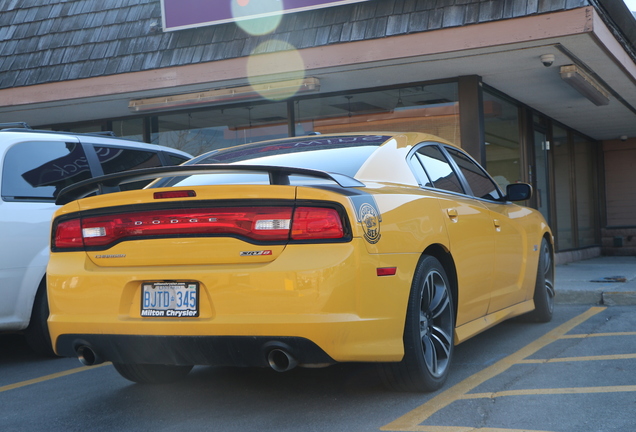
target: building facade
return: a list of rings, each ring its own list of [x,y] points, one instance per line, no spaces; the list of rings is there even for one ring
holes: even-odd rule
[[[611,0],[387,0],[306,2],[322,7],[275,11],[249,10],[250,1],[227,0],[230,18],[216,17],[203,0],[171,0],[7,0],[0,4],[0,122],[26,122],[33,127],[75,131],[113,130],[118,136],[179,148],[194,154],[258,140],[318,132],[371,131],[423,131],[458,143],[484,165],[501,186],[520,181],[532,183],[535,193],[530,205],[541,210],[554,230],[560,262],[600,254],[636,254],[636,150],[636,21],[621,1]],[[282,8],[280,1],[256,2]],[[193,21],[181,21],[186,10]]]

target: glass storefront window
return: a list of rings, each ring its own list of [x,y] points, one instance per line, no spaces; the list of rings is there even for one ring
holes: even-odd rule
[[[135,118],[137,119],[116,120],[112,122],[112,130],[117,137],[142,142],[144,141],[144,118]]]
[[[108,123],[118,137],[141,141],[149,139],[153,143],[183,150],[195,156],[209,151],[258,141],[288,137],[291,128],[296,136],[318,133],[335,133],[381,131],[429,133],[461,146],[459,92],[458,81],[413,85],[401,88],[371,89],[361,92],[308,96],[289,102],[257,101],[219,107],[150,115],[146,117],[112,120]],[[483,88],[483,108],[486,168],[503,191],[508,184],[532,179],[536,198],[533,203],[553,225],[559,251],[599,244],[599,228],[597,174],[594,157],[597,144],[575,134],[571,129],[555,126],[550,134],[550,120],[536,112],[527,132],[522,132],[521,113],[527,111],[521,105],[492,89]],[[79,132],[99,132],[108,124],[106,120],[70,125],[58,125],[63,130]],[[522,135],[529,139],[526,148]]]
[[[185,151],[195,156],[211,150],[219,149],[257,141],[279,138],[288,136],[287,113],[287,105],[285,101],[280,103],[272,103],[236,106],[164,115],[157,116],[152,133],[152,143],[167,146]]]
[[[597,244],[596,237],[598,222],[596,198],[596,185],[595,148],[594,143],[578,135],[574,135],[573,144],[574,149],[575,183],[578,235],[578,247],[582,247],[591,246]]]
[[[519,109],[516,105],[484,90],[483,95],[484,124],[486,156],[486,168],[502,190],[509,184],[522,181],[520,136],[519,123]]]
[[[559,250],[571,249],[576,247],[572,219],[572,195],[571,191],[572,165],[572,154],[567,131],[561,127],[555,126],[552,133],[552,146],[554,189],[554,202],[556,213],[556,237]]]
[[[104,131],[103,125],[106,123],[100,122],[95,122],[93,123],[84,123],[68,126],[62,125],[58,127],[53,128],[53,130],[60,131],[64,131],[76,133],[98,133]]]
[[[329,96],[295,101],[296,135],[302,135],[313,132],[330,133],[373,131],[422,132],[438,136],[456,144],[460,145],[458,89],[457,82],[449,83],[424,85],[395,89],[382,90],[370,92]]]

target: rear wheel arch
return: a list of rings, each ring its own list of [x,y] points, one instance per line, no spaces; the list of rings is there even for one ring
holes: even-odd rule
[[[31,315],[28,327],[24,331],[26,340],[29,345],[37,354],[48,357],[55,357],[55,353],[52,346],[50,335],[48,328],[48,321],[49,311],[47,290],[46,279],[46,275],[44,275],[37,289],[34,297]]]
[[[438,244],[434,244],[427,247],[421,256],[434,256],[443,266],[450,283],[450,285],[453,303],[453,308],[455,315],[455,323],[457,318],[458,302],[458,280],[455,263],[451,253],[442,245]]]
[[[448,375],[454,351],[454,331],[455,315],[453,310],[452,285],[444,265],[435,254],[440,252],[440,248],[427,249],[421,257],[414,273],[405,318],[405,324],[403,336],[404,348],[404,355],[401,361],[392,363],[378,363],[378,371],[382,380],[389,388],[400,391],[419,391],[430,392],[442,387]],[[442,248],[440,257],[449,258]]]

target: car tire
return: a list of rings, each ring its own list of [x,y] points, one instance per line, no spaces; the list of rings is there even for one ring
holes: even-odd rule
[[[550,245],[547,240],[543,237],[541,244],[534,295],[534,301],[535,307],[534,311],[527,313],[524,318],[528,321],[545,323],[551,321],[553,315],[555,294],[554,281],[554,267],[552,250]]]
[[[163,384],[177,381],[185,377],[191,370],[194,366],[174,365],[144,364],[135,364],[113,363],[114,367],[121,376],[133,382],[144,384]]]
[[[29,326],[25,329],[24,333],[27,343],[34,352],[41,356],[50,357],[55,357],[56,355],[53,349],[47,322],[49,315],[49,309],[45,278],[43,279],[36,293]]]
[[[384,363],[379,366],[381,378],[388,387],[396,391],[427,392],[438,390],[444,385],[449,372],[454,350],[454,332],[455,318],[453,300],[449,280],[443,267],[437,259],[431,256],[423,256],[419,263],[414,276],[407,309],[404,337],[404,357],[399,363]]]

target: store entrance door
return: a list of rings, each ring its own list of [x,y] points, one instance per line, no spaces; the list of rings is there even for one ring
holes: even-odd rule
[[[550,148],[550,142],[548,141],[546,133],[535,129],[534,134],[534,151],[535,159],[534,186],[533,184],[537,208],[543,215],[550,225],[550,182],[548,164],[548,152]]]

